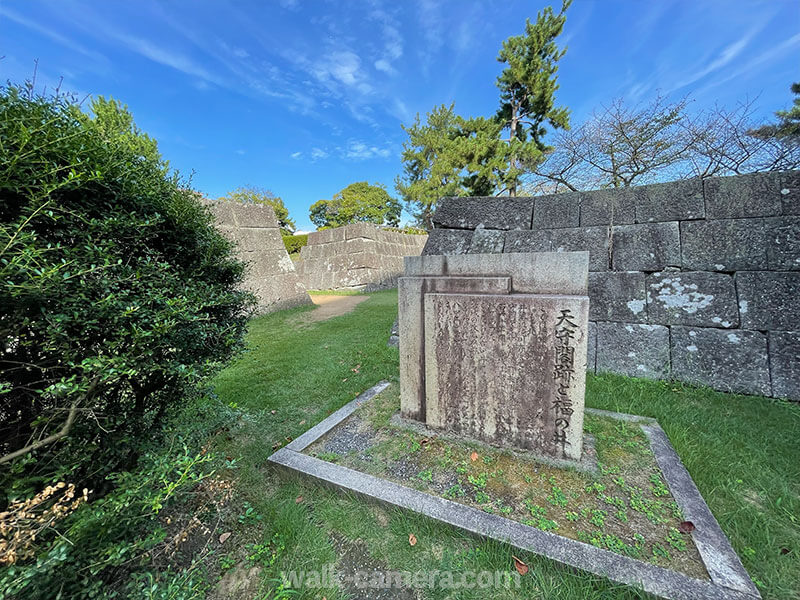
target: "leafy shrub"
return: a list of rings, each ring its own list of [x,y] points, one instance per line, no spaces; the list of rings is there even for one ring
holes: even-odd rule
[[[299,253],[302,247],[308,245],[308,236],[306,233],[301,235],[283,236],[283,240],[288,254],[292,254]]]
[[[94,116],[86,115],[70,98],[35,96],[29,89],[12,86],[0,89],[0,363],[0,468],[0,486],[8,494],[5,503],[34,494],[48,483],[67,481],[100,494],[120,482],[107,481],[106,474],[135,464],[138,444],[158,428],[167,412],[193,394],[198,384],[216,371],[240,346],[252,297],[238,290],[244,267],[235,258],[231,244],[213,228],[211,215],[161,157],[153,140],[137,130],[126,108],[101,98],[92,104]]]

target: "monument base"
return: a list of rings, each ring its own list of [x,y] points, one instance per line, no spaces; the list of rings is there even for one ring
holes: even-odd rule
[[[491,512],[472,505],[490,497],[496,477],[504,477],[512,462],[496,449],[465,442],[465,449],[450,450],[453,474],[462,473],[475,499],[460,496],[456,487],[451,495],[421,491],[434,480],[433,470],[405,473],[406,485],[356,469],[389,440],[386,436],[394,409],[386,396],[375,398],[389,386],[388,382],[375,386],[268,458],[271,464],[308,476],[322,483],[427,516],[478,535],[492,538],[620,583],[636,586],[658,597],[669,599],[726,599],[751,600],[761,597],[663,431],[653,419],[587,409],[587,423],[594,415],[596,423],[614,422],[618,425],[597,429],[598,471],[604,477],[584,490],[613,507],[620,503],[620,492],[600,482],[610,480],[630,494],[627,518],[643,527],[671,518],[662,511],[674,501],[672,520],[680,518],[681,534],[672,526],[665,542],[651,545],[654,551],[635,558],[635,544],[619,544],[621,537],[602,533],[602,526],[586,541],[569,538],[573,520],[602,525],[614,517],[607,512],[581,506],[580,495],[560,485],[562,481],[593,475],[562,468],[558,474],[551,465],[532,466],[522,475],[534,488],[544,486],[549,496],[537,505],[535,493],[524,493],[524,509],[531,512],[521,520],[514,507],[506,513],[506,500],[491,503]],[[638,471],[615,471],[614,457],[627,446],[648,455],[647,470],[655,465],[657,477],[650,471],[654,488],[649,493],[632,483]],[[449,446],[438,433],[422,434],[411,432],[399,434],[407,452],[423,454],[426,448]],[[667,555],[684,544],[689,558],[666,568],[659,552]],[[549,518],[557,506],[567,518],[562,521]]]

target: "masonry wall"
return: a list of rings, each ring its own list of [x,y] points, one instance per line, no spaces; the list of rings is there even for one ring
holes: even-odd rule
[[[590,340],[588,370],[640,377],[681,380],[733,392],[800,399],[800,170],[790,172],[688,180],[630,188],[569,193],[531,198],[445,198],[440,201],[424,254],[442,254],[589,250]]]
[[[302,248],[297,268],[307,289],[354,289],[375,290],[396,287],[398,276],[403,272],[403,257],[420,255],[428,235],[411,235],[382,229],[372,224],[360,223],[310,233],[307,245]]]
[[[243,287],[253,292],[258,300],[258,312],[265,313],[311,303],[311,300],[286,251],[281,235],[278,222],[272,208],[264,205],[246,204],[229,201],[211,201],[206,202],[215,217],[217,228],[227,237],[237,244],[239,257],[247,263],[247,268]]]

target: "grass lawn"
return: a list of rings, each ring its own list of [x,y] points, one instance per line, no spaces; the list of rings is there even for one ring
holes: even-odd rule
[[[349,314],[313,324],[303,320],[308,307],[261,317],[251,322],[247,353],[216,378],[215,391],[224,402],[241,412],[236,434],[217,433],[212,444],[222,453],[237,460],[238,467],[220,473],[234,484],[234,508],[239,514],[231,539],[218,559],[218,569],[229,578],[249,578],[248,595],[260,598],[316,598],[377,597],[368,590],[310,589],[289,592],[280,589],[280,572],[318,570],[339,560],[340,568],[373,570],[512,571],[514,554],[530,566],[521,587],[498,590],[464,589],[460,590],[422,589],[423,598],[544,598],[646,598],[645,594],[516,550],[504,544],[479,539],[414,514],[377,506],[275,471],[265,461],[272,452],[380,380],[398,381],[398,351],[385,345],[396,314],[396,291],[374,293]],[[605,375],[587,378],[587,406],[649,416],[658,419],[765,598],[800,599],[800,407],[762,398],[731,395],[682,385]],[[410,533],[417,539],[413,547],[409,542]]]

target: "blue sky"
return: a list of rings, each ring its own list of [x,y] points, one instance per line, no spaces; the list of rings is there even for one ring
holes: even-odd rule
[[[502,67],[495,59],[503,39],[523,32],[525,21],[548,3],[532,1],[337,0],[211,1],[195,0],[78,1],[0,0],[0,79],[20,82],[29,77],[38,58],[38,85],[52,87],[63,76],[63,90],[116,97],[128,105],[140,127],[157,139],[163,155],[184,174],[194,171],[194,187],[213,198],[243,184],[269,188],[284,199],[300,229],[311,229],[307,207],[354,181],[382,182],[394,194],[394,177],[401,172],[400,154],[405,135],[400,127],[439,104],[455,102],[457,113],[473,116],[493,114],[499,102],[495,80]],[[766,117],[791,103],[789,84],[800,79],[800,3],[796,0],[574,0],[561,41],[569,47],[560,67],[558,103],[571,108],[573,123],[579,123],[594,109],[616,97],[645,102],[659,90],[673,99],[691,93],[697,106],[726,105],[757,97],[757,110]]]

